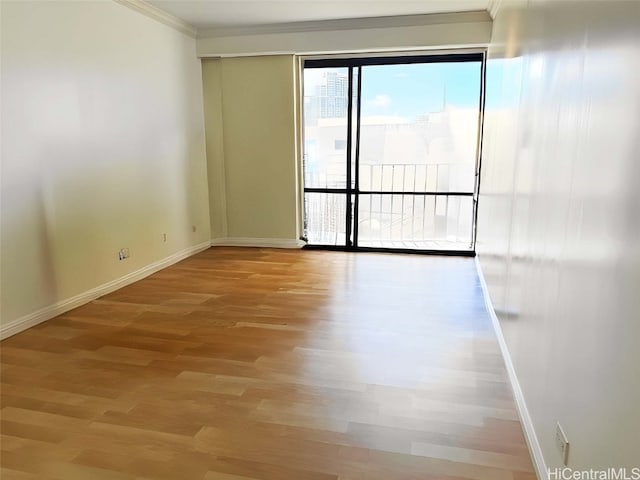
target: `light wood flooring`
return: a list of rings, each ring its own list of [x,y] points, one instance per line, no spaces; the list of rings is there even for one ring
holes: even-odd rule
[[[1,342],[1,480],[24,479],[373,480],[420,479],[535,480],[532,466],[515,408],[501,355],[484,303],[472,258],[217,247],[205,251],[136,283]]]

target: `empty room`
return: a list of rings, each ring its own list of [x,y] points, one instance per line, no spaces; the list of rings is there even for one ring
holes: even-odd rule
[[[0,479],[189,480],[640,480],[640,162],[640,0],[0,0]]]

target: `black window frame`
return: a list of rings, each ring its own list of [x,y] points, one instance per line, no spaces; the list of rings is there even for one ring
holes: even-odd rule
[[[303,202],[305,193],[345,194],[346,198],[346,206],[345,245],[306,244],[303,248],[308,249],[351,251],[363,251],[461,256],[474,257],[477,237],[478,200],[480,191],[486,80],[486,50],[473,52],[421,54],[411,55],[367,56],[358,56],[342,58],[313,58],[303,59],[302,69],[327,68],[348,68],[347,140],[346,153],[346,170],[347,176],[345,188],[303,187]],[[478,101],[479,116],[474,188],[474,192],[401,191],[378,191],[360,190],[359,185],[360,110],[362,67],[380,65],[400,65],[424,63],[461,63],[464,62],[480,62],[480,93]],[[412,195],[472,197],[473,201],[471,243],[470,250],[446,250],[364,247],[357,245],[358,233],[358,225],[359,199],[360,195]],[[358,68],[356,89],[358,101],[356,113],[356,130],[355,149],[352,148],[353,138],[353,84],[354,68]],[[354,170],[355,178],[352,183],[352,161],[355,166]],[[356,158],[351,158],[353,149]]]

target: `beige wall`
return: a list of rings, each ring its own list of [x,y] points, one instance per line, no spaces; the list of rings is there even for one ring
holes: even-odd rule
[[[210,240],[200,63],[195,54],[195,40],[114,2],[19,2],[2,2],[1,91],[2,96],[1,299],[1,321],[3,326],[20,318],[128,274],[182,250]],[[129,247],[131,258],[119,262],[118,250]]]
[[[640,192],[639,188],[640,84],[637,77],[640,54],[640,4],[633,2],[545,2],[504,2],[495,20],[488,69],[488,85],[478,233],[479,257],[547,467],[562,465],[554,444],[555,422],[562,423],[570,443],[569,466],[576,469],[640,466],[640,363],[637,344],[640,337]]]
[[[243,238],[286,239],[294,241],[298,236],[297,225],[296,137],[295,59],[290,55],[277,56],[203,59],[203,77],[206,107],[207,149],[210,174],[209,187],[212,193],[211,220],[213,234],[222,237]]]

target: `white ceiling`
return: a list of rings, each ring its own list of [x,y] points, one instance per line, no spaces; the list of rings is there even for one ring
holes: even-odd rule
[[[226,28],[253,26],[261,26],[288,23],[343,19],[393,16],[488,10],[494,0],[344,0],[340,1],[330,0],[147,0],[148,3],[198,28]]]

